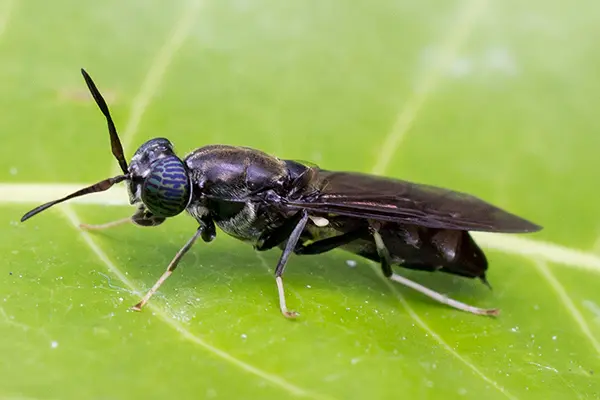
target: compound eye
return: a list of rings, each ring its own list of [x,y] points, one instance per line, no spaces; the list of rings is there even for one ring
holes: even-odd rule
[[[172,217],[184,211],[190,199],[190,183],[186,168],[181,160],[174,156],[168,156],[154,162],[151,167],[150,172],[144,181],[142,189],[142,200],[145,206],[157,217]]]

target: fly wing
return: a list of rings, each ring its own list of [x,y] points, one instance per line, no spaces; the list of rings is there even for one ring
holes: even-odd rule
[[[521,233],[539,231],[541,227],[470,195],[437,187],[359,173],[318,170],[306,194],[286,201],[287,205],[292,208],[301,208],[321,213],[327,213],[417,225],[431,228],[512,233]]]

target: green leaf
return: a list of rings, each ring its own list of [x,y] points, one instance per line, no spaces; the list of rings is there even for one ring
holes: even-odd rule
[[[597,116],[598,52],[591,34],[597,30],[597,2],[569,8],[559,1],[535,2],[469,0],[445,2],[373,1],[153,1],[51,2],[0,0],[0,93],[2,145],[0,152],[0,337],[0,398],[292,398],[522,398],[591,399],[600,397],[599,209],[597,203],[599,120]],[[128,311],[163,272],[171,258],[196,229],[193,219],[181,215],[154,229],[125,226],[88,234],[77,228],[79,221],[102,223],[131,215],[122,187],[50,210],[24,223],[17,222],[31,207],[113,174],[119,168],[110,154],[105,122],[92,101],[78,70],[83,66],[90,73],[111,106],[128,158],[143,141],[156,136],[170,137],[182,154],[209,143],[248,145],[284,158],[311,160],[328,169],[374,172],[472,193],[544,226],[543,232],[530,236],[474,235],[489,255],[491,291],[475,281],[438,274],[398,271],[413,280],[469,304],[503,310],[497,319],[475,316],[443,306],[407,288],[384,281],[378,267],[340,250],[314,257],[292,257],[285,275],[288,305],[302,314],[293,322],[280,316],[273,272],[279,252],[260,253],[220,232],[212,244],[198,243],[142,313]]]

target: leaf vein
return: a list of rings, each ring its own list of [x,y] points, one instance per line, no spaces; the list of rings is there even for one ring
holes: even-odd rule
[[[533,259],[534,264],[542,276],[546,279],[548,283],[556,293],[569,313],[575,321],[579,328],[589,341],[599,355],[600,353],[600,344],[594,335],[582,314],[575,305],[575,304],[564,287],[551,271],[547,264],[543,261],[538,259]]]
[[[8,24],[13,12],[16,0],[9,0],[5,3],[4,12],[4,13],[0,15],[0,37],[4,34],[7,28]]]
[[[475,373],[479,377],[492,386],[508,398],[514,400],[518,399],[506,389],[483,373],[479,368],[466,358],[464,357],[443,340],[441,336],[437,333],[428,325],[419,316],[410,305],[395,285],[388,279],[381,274],[378,264],[373,263],[369,263],[377,275],[381,278],[391,291],[398,299],[404,308],[415,322],[437,342],[442,348],[450,353],[454,357],[465,365]]]
[[[280,377],[262,370],[235,357],[229,353],[210,344],[205,341],[191,332],[184,326],[169,316],[165,311],[150,302],[147,306],[165,323],[178,332],[186,339],[200,347],[215,356],[278,387],[296,396],[303,396],[315,398],[325,398],[326,396],[316,394],[295,385]],[[72,210],[70,206],[66,205],[60,209],[71,224],[79,233],[89,248],[108,269],[112,273],[134,292],[139,292],[131,280],[110,260],[106,254],[94,240],[90,234],[79,229],[80,221],[76,213]]]
[[[125,149],[129,148],[138,129],[142,119],[149,104],[155,95],[175,55],[189,35],[195,19],[202,5],[202,0],[191,0],[183,12],[174,25],[170,35],[156,55],[143,81],[139,92],[133,100],[131,113],[121,138]],[[113,173],[118,173],[118,167],[115,165]]]
[[[378,158],[372,170],[373,174],[380,175],[384,173],[401,144],[405,136],[412,126],[413,122],[433,91],[438,85],[442,74],[454,60],[459,50],[470,35],[477,20],[485,10],[487,5],[487,0],[471,0],[461,11],[459,17],[448,34],[443,36],[447,39],[441,43],[441,52],[437,62],[433,67],[429,69],[417,83],[412,95],[398,114],[391,130],[386,136],[382,145],[378,152]]]

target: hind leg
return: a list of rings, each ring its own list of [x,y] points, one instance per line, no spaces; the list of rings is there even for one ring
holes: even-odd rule
[[[479,315],[489,315],[494,316],[499,314],[499,309],[483,309],[466,304],[450,298],[442,294],[394,273],[391,268],[390,255],[376,224],[372,224],[370,229],[376,245],[378,255],[379,255],[383,274],[389,279],[396,282],[413,289],[441,303],[463,311]]]

